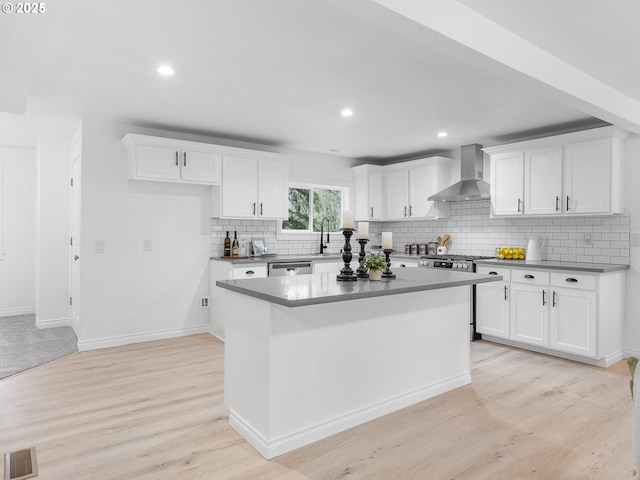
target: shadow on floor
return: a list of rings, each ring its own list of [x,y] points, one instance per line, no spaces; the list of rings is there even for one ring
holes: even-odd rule
[[[77,352],[77,337],[70,326],[39,329],[35,324],[35,314],[4,317],[0,318],[0,379]]]

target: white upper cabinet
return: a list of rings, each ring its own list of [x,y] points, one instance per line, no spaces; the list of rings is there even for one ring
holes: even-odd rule
[[[534,215],[553,215],[562,213],[562,147],[550,147],[525,152],[524,175],[524,213]]]
[[[385,208],[386,220],[403,220],[409,218],[409,170],[405,168],[385,172]]]
[[[568,213],[610,213],[611,164],[610,145],[611,141],[608,137],[600,139],[573,143],[565,145],[564,149],[565,155],[564,174],[565,196],[565,208]]]
[[[218,151],[216,145],[205,144],[144,135],[126,134],[122,140],[128,150],[129,158],[129,175],[131,179],[142,180],[187,183],[210,185],[220,184],[221,176],[222,156]]]
[[[222,185],[212,187],[212,216],[223,218],[268,219],[288,219],[288,160],[278,155],[260,152],[245,151],[235,154],[224,154],[222,162]]]
[[[494,215],[522,215],[524,212],[523,208],[524,162],[523,152],[517,151],[507,153],[497,154],[491,157],[490,192],[491,204]]]
[[[602,214],[622,213],[622,158],[623,142],[627,135],[613,126],[595,129],[484,149],[491,157],[491,197],[492,215],[498,216],[531,215],[543,216],[558,215]]]
[[[430,157],[385,166],[365,165],[353,167],[355,192],[355,220],[407,220],[449,218],[450,206],[448,202],[430,202],[428,198],[451,184],[451,167],[452,159],[443,157]]]
[[[379,221],[384,219],[384,212],[383,207],[384,203],[383,184],[383,167],[374,165],[363,165],[361,166],[353,167],[355,196],[354,216],[356,221]]]

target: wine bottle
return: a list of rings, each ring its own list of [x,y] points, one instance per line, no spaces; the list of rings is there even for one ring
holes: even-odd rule
[[[238,256],[239,254],[239,244],[237,238],[237,231],[234,231],[234,237],[232,245],[232,256]]]
[[[226,236],[224,240],[224,256],[229,257],[227,256],[231,256],[231,241],[229,235],[229,231],[226,231]]]

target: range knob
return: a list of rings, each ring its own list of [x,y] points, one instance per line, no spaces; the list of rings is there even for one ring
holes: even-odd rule
[[[459,268],[459,264],[457,263],[453,263],[453,268]]]
[[[468,263],[467,265],[466,263],[462,265],[463,269],[468,269]]]

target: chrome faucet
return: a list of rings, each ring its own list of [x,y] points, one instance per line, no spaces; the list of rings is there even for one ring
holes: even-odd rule
[[[327,245],[323,243],[323,238],[324,232],[323,228],[325,220],[327,223],[327,230],[326,243],[330,243],[329,234],[330,220],[326,217],[325,216],[322,220],[321,224],[320,241],[320,253],[321,255],[326,247],[327,249]]]

